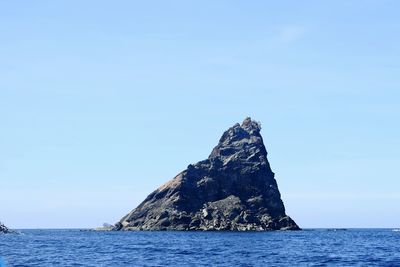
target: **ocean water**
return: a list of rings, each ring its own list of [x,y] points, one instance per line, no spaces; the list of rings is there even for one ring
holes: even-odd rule
[[[0,235],[0,266],[2,261],[7,266],[185,266],[400,266],[400,232],[389,229],[354,229],[344,230],[311,229],[301,231],[289,232],[153,232],[97,232],[74,230],[21,230],[22,234],[18,235]]]

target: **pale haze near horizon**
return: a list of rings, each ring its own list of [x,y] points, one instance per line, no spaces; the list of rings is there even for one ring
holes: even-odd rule
[[[248,116],[262,123],[262,134],[287,212],[301,227],[400,227],[400,126],[400,66],[399,1],[279,1],[198,1],[156,1],[146,4],[141,1],[1,1],[0,7],[0,220],[14,228],[73,228],[100,226],[103,222],[114,223],[140,203],[150,193],[192,163],[205,159],[226,129]]]

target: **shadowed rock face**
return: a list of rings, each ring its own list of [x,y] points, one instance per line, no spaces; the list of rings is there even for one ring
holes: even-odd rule
[[[180,173],[176,177],[153,192],[135,209],[121,219],[115,226],[114,230],[236,230],[241,231],[250,230],[254,231],[273,230],[296,230],[300,229],[292,219],[285,214],[285,209],[274,176],[267,159],[267,153],[260,132],[261,128],[259,124],[247,117],[242,124],[236,124],[223,134],[218,144],[212,151],[208,158],[193,165],[189,165],[187,169]]]

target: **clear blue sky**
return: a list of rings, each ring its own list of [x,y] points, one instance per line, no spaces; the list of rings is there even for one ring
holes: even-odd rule
[[[138,204],[152,191],[192,163],[206,158],[224,130],[248,116],[262,122],[264,139],[288,214],[302,227],[400,227],[400,32],[399,1],[372,0],[349,1],[55,1],[10,1],[0,1],[0,220],[15,228],[94,227],[106,222],[114,223]]]

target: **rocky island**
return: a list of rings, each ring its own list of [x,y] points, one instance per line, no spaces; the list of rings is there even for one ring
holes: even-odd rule
[[[13,232],[2,223],[0,221],[0,234],[10,233]]]
[[[212,151],[208,159],[189,166],[174,178],[151,193],[140,205],[125,216],[114,226],[114,230],[199,230],[208,231],[212,230],[253,231],[280,230],[301,230],[298,226],[286,213],[275,178],[267,158],[267,152],[260,133],[261,127],[259,123],[247,117],[240,126],[238,123],[224,132],[217,145]]]

